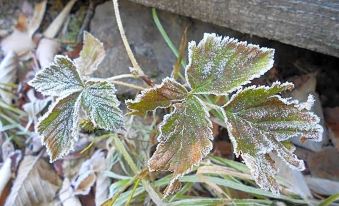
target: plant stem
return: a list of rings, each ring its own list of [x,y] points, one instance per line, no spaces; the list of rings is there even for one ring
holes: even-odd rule
[[[120,74],[122,75],[118,75],[108,78],[92,78],[89,80],[98,81],[110,81],[126,78],[135,78],[135,75],[131,74]]]
[[[133,66],[133,68],[136,72],[138,77],[139,76],[144,76],[144,73],[138,63],[131,49],[126,36],[122,23],[119,9],[118,0],[112,0],[114,8],[115,15],[119,31],[124,45],[129,58]]]
[[[109,81],[115,84],[127,87],[138,90],[144,90],[145,88],[143,87],[131,84],[120,81],[114,80]]]

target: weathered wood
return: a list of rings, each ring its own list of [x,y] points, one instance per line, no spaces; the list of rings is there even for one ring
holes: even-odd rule
[[[138,3],[187,16],[233,29],[245,33],[252,34],[270,39],[277,40],[284,43],[339,57],[339,0],[130,0]]]

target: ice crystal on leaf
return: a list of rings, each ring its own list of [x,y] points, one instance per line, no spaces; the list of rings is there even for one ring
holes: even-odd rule
[[[237,89],[242,85],[249,83],[250,80],[260,76],[273,67],[273,60],[274,50],[265,48],[260,48],[256,45],[248,44],[245,42],[239,42],[235,39],[227,37],[223,38],[219,37],[214,34],[205,34],[203,40],[201,40],[197,46],[194,41],[189,43],[189,64],[186,68],[186,78],[192,89],[195,94],[213,94],[220,95],[227,94]]]
[[[65,96],[72,93],[80,91],[83,89],[83,82],[76,67],[75,66],[72,60],[65,56],[59,55],[54,57],[54,62],[47,67],[39,71],[36,75],[34,79],[28,83],[38,91],[45,95],[54,96]]]
[[[78,117],[79,109],[79,104],[78,99],[79,93],[75,93],[63,98],[61,98],[56,101],[54,105],[52,105],[48,112],[40,119],[36,129],[42,137],[42,142],[47,148],[47,152],[49,153],[51,161],[53,161],[62,157],[69,151],[73,149],[73,144],[77,141],[78,137],[78,132],[77,127],[79,119]]]
[[[273,160],[268,156],[270,152],[274,152],[288,165],[293,169],[300,170],[304,170],[304,162],[300,160],[288,149],[280,142],[295,137],[302,137],[306,139],[311,139],[316,141],[320,141],[322,136],[322,128],[319,124],[319,119],[316,115],[309,111],[310,107],[296,101],[292,101],[283,98],[276,94],[293,88],[293,84],[289,83],[280,84],[278,81],[270,87],[249,87],[238,91],[225,106],[227,121],[227,128],[234,147],[235,154],[243,157],[244,161],[251,171],[258,185],[265,189],[270,189],[275,195],[279,193],[278,187],[274,177],[276,172],[271,163]],[[310,102],[305,104],[312,104],[312,98],[309,98]]]
[[[134,99],[136,100],[130,100],[126,101],[127,106],[129,110],[131,110],[130,114],[142,115],[149,111],[155,110],[157,108],[165,108],[170,106],[172,101],[177,100],[183,100],[187,95],[187,91],[185,87],[171,78],[165,78],[161,84],[145,90]]]
[[[174,106],[174,111],[166,116],[160,126],[160,134],[158,138],[159,143],[155,152],[149,161],[149,170],[168,170],[173,172],[173,178],[165,191],[167,195],[180,187],[178,178],[189,171],[192,166],[199,163],[201,159],[208,154],[212,146],[212,136],[205,103],[199,99],[199,94],[214,95],[228,95],[237,90],[239,90],[222,109],[223,114],[234,149],[235,155],[241,155],[245,163],[250,169],[252,175],[259,186],[266,190],[270,190],[275,194],[280,193],[276,178],[277,169],[273,160],[270,155],[275,154],[294,169],[303,170],[304,166],[303,160],[299,160],[288,145],[288,140],[293,137],[301,137],[312,140],[320,141],[323,128],[319,124],[319,118],[309,111],[315,99],[310,96],[307,102],[303,103],[280,97],[279,93],[293,89],[293,84],[276,82],[270,88],[266,86],[242,88],[246,84],[268,71],[273,65],[274,50],[249,44],[227,37],[223,38],[213,34],[205,34],[203,39],[197,46],[195,42],[189,43],[189,62],[185,71],[186,83],[190,88],[190,92],[180,84],[169,78],[165,79],[162,84],[146,90],[137,96],[135,100],[126,102],[131,114],[143,115],[148,111],[161,107]],[[210,108],[219,110],[221,106],[208,104]]]
[[[164,170],[172,171],[174,177],[168,187],[171,188],[173,183],[174,185],[177,179],[177,178],[190,171],[193,165],[197,164],[209,153],[212,148],[212,144],[211,140],[213,139],[211,128],[212,125],[207,111],[204,106],[198,98],[194,96],[190,96],[181,103],[174,104],[174,111],[164,117],[164,120],[160,126],[160,133],[158,137],[159,145],[158,143],[157,150],[149,161],[149,167],[151,171]],[[171,189],[167,189],[167,193],[173,192]]]
[[[79,111],[81,107],[84,110],[93,124],[99,128],[115,132],[124,130],[123,116],[122,111],[118,108],[119,104],[115,94],[116,90],[113,84],[104,81],[100,82],[94,82],[87,79],[86,75],[91,74],[102,60],[104,56],[103,44],[85,31],[84,38],[84,47],[75,63],[67,57],[59,55],[56,56],[52,64],[38,72],[33,80],[28,83],[43,94],[59,97],[55,104],[50,107],[48,112],[41,118],[35,128],[42,137],[42,142],[46,145],[51,161],[61,158],[72,150],[74,143],[78,140],[79,120]]]
[[[118,131],[122,129],[124,125],[123,116],[122,112],[118,107],[120,103],[116,97],[115,93],[116,91],[114,85],[108,82],[92,82],[90,81],[86,83],[85,88],[82,93],[81,104],[83,108],[94,125],[96,127],[107,130],[112,131]]]

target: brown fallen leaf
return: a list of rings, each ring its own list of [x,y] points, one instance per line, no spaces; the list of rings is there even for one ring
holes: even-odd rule
[[[18,23],[12,34],[8,36],[1,41],[1,47],[5,54],[7,54],[12,51],[16,53],[17,55],[21,56],[32,50],[36,47],[36,43],[34,41],[32,37],[35,32],[39,27],[43,18],[46,8],[47,0],[45,0],[35,5],[33,17],[28,20],[22,15],[19,16]]]
[[[62,187],[59,193],[59,198],[63,206],[81,206],[80,200],[75,195],[73,190],[71,186],[70,180],[67,178],[65,178],[63,182]]]
[[[12,174],[11,171],[11,162],[12,162],[11,158],[7,158],[3,164],[0,170],[0,196],[2,196],[2,193],[10,179]]]
[[[48,163],[39,156],[31,156],[29,155],[24,157],[24,158],[20,164],[15,181],[12,188],[9,196],[6,201],[5,206],[32,206],[51,202],[54,198],[61,184],[60,178],[56,174],[50,167]]]

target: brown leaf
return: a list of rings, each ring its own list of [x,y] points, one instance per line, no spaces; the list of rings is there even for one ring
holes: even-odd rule
[[[58,189],[59,189],[61,182],[59,178],[55,173],[45,161],[39,157],[31,156],[26,156],[22,161],[19,167],[16,179],[14,183],[10,194],[4,206],[32,206],[40,204],[45,204],[51,202],[55,196]]]

